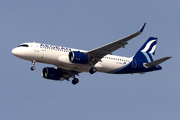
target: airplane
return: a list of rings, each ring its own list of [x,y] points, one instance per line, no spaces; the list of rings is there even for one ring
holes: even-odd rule
[[[89,51],[59,46],[40,43],[30,42],[21,44],[17,47],[12,50],[13,55],[22,59],[27,60],[32,62],[32,66],[30,69],[33,71],[35,68],[35,63],[38,62],[54,65],[57,67],[44,67],[41,74],[43,78],[52,80],[61,81],[65,80],[69,81],[72,77],[72,84],[75,85],[79,82],[79,79],[75,77],[80,75],[78,73],[86,72],[90,72],[88,73],[93,74],[96,72],[100,72],[112,74],[129,74],[138,73],[143,74],[152,71],[160,70],[163,68],[159,64],[171,58],[172,57],[166,57],[156,60],[154,60],[155,53],[157,41],[157,38],[153,37],[149,37],[149,38],[144,44],[137,52],[135,55],[129,58],[115,55],[111,53],[120,48],[125,48],[125,45],[127,45],[129,40],[139,35],[143,32],[146,23],[144,23],[142,27],[136,32],[128,36],[121,39],[105,45],[95,49]]]

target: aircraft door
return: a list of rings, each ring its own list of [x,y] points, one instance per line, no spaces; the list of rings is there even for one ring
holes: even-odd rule
[[[39,52],[39,44],[35,43],[34,44],[34,52]]]
[[[137,62],[134,58],[132,61],[132,67],[135,68],[137,67]]]

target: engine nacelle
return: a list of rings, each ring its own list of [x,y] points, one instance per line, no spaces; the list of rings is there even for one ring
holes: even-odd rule
[[[71,51],[69,54],[69,60],[73,63],[85,64],[88,63],[88,58],[87,54],[77,51]]]
[[[48,67],[44,67],[42,71],[42,77],[46,79],[56,80],[60,80],[60,79],[62,75],[62,73],[57,69]]]

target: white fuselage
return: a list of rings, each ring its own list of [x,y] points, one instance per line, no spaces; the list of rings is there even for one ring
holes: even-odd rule
[[[70,51],[74,51],[87,52],[87,51],[76,49],[51,45],[44,44],[38,43],[24,43],[20,45],[20,46],[13,49],[12,52],[14,55],[22,59],[28,60],[33,61],[31,60],[36,60],[36,62],[51,64],[63,69],[76,71],[81,72],[88,72],[91,67],[89,64],[79,64],[70,62],[68,56]],[[127,65],[128,64],[132,61],[132,58],[128,58],[119,56],[111,55],[107,55],[103,57],[95,66],[97,68],[98,72],[102,72],[109,73],[109,72]],[[28,45],[28,47],[26,46],[22,46],[24,45]]]

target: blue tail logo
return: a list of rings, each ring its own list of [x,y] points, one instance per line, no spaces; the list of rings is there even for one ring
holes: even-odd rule
[[[139,61],[143,61],[141,62],[148,63],[154,61],[155,51],[156,50],[157,38],[153,37],[150,37],[139,50],[135,55],[133,58],[134,59],[138,60]]]

